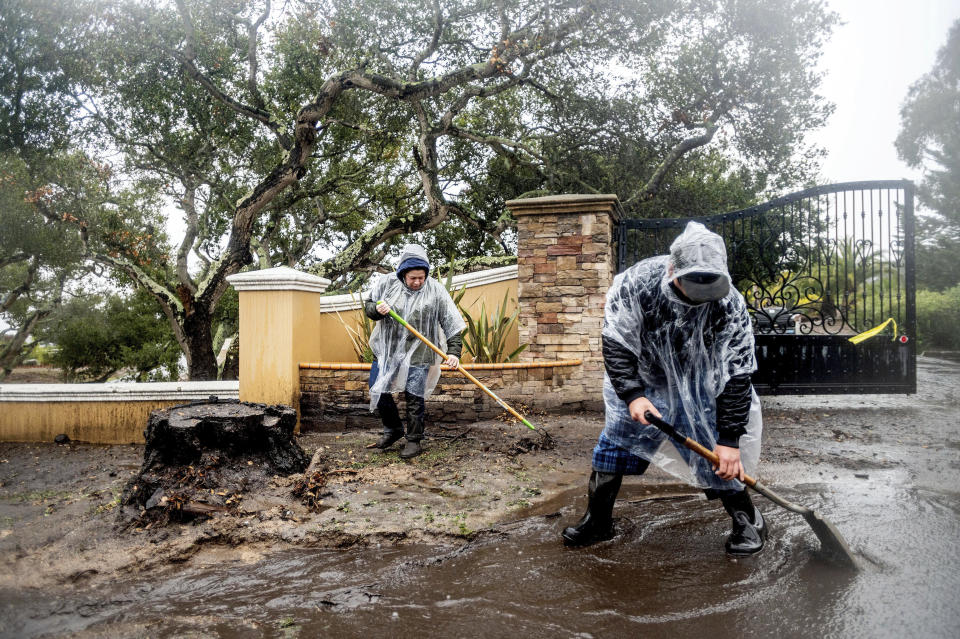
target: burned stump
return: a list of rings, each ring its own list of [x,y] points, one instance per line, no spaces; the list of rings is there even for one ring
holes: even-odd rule
[[[219,512],[239,510],[244,493],[263,485],[276,475],[287,475],[303,472],[311,461],[294,438],[296,415],[292,408],[212,399],[208,401],[195,402],[152,412],[145,432],[146,444],[143,463],[138,473],[126,486],[121,496],[120,523],[126,526],[189,520]]]

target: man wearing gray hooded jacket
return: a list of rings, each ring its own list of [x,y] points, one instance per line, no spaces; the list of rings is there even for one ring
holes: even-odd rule
[[[371,410],[378,409],[384,426],[383,435],[374,447],[385,450],[405,435],[398,408],[392,393],[404,392],[406,419],[406,444],[399,455],[406,459],[420,454],[424,431],[425,401],[433,391],[439,377],[441,358],[399,323],[388,317],[392,309],[428,339],[448,355],[443,361],[449,367],[458,367],[462,344],[461,337],[465,324],[455,304],[446,290],[436,279],[429,278],[430,265],[425,250],[415,243],[403,246],[395,276],[383,276],[375,283],[364,305],[365,314],[377,322],[370,339],[370,345],[375,357],[370,373]]]
[[[670,247],[670,254],[646,259],[617,276],[607,294],[602,342],[605,370],[604,386],[605,426],[594,449],[586,512],[579,522],[561,532],[565,545],[587,545],[613,537],[612,509],[624,474],[642,474],[652,462],[702,488],[709,499],[719,498],[732,519],[732,530],[725,547],[731,555],[749,555],[761,551],[768,530],[761,513],[753,505],[741,479],[758,461],[762,425],[758,399],[749,379],[756,366],[752,327],[745,300],[730,284],[723,239],[699,223],[692,221]],[[718,468],[685,448],[677,446],[643,417],[647,410],[673,424],[678,432],[715,451],[720,461]]]

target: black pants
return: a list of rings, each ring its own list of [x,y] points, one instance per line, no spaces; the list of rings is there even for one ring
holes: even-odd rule
[[[411,441],[422,441],[424,430],[425,401],[422,397],[404,391],[406,422],[406,440]],[[383,422],[385,434],[403,432],[403,424],[400,419],[399,410],[391,393],[383,393],[380,397],[377,406]]]

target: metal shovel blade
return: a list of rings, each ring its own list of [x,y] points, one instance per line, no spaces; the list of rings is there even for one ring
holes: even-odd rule
[[[847,543],[835,525],[817,512],[811,509],[790,502],[768,488],[759,481],[747,476],[745,480],[752,480],[752,482],[745,481],[749,486],[781,507],[796,513],[802,515],[821,543],[822,550],[837,562],[855,569],[859,568],[856,560]]]
[[[793,504],[748,475],[744,475],[743,482],[781,507],[802,515],[820,541],[823,551],[839,563],[858,570],[857,563],[845,540],[833,524],[811,509]],[[675,441],[710,461],[715,465],[720,464],[717,455],[697,442],[678,433],[672,425],[647,411],[644,415],[646,420],[669,436]]]

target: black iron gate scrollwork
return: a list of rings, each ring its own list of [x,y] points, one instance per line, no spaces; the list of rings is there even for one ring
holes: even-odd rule
[[[668,253],[670,244],[691,219],[699,221],[723,237],[728,251],[728,263],[735,285],[745,297],[752,316],[757,347],[758,369],[753,382],[760,394],[879,393],[912,393],[916,391],[916,319],[914,269],[914,187],[910,181],[865,181],[814,187],[735,212],[686,219],[623,219],[618,227],[618,272],[646,257]],[[856,345],[849,338],[883,325],[884,330]],[[898,339],[893,339],[895,323]]]

